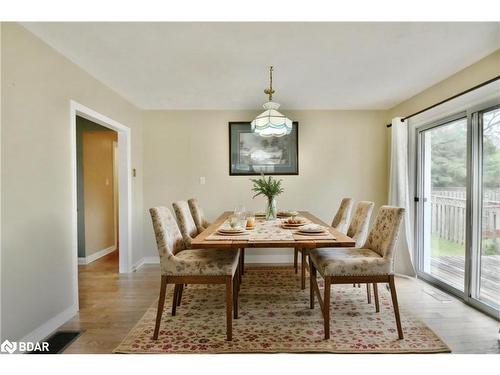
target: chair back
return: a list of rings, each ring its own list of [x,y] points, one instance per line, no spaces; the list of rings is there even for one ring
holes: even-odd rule
[[[206,219],[204,215],[204,213],[202,209],[198,203],[197,199],[193,198],[192,198],[188,200],[188,203],[190,211],[198,232],[198,234],[205,230],[210,224]]]
[[[342,233],[346,234],[348,227],[349,220],[352,210],[353,202],[351,198],[343,198],[341,202],[340,206],[332,222],[332,227],[333,227]]]
[[[192,239],[197,236],[198,232],[197,228],[191,214],[188,203],[185,201],[177,201],[172,204],[177,220],[178,225],[183,238],[185,243],[186,248],[190,248]]]
[[[361,201],[357,203],[351,222],[347,231],[347,236],[352,238],[356,241],[355,247],[358,248],[362,246],[365,243],[368,231],[370,219],[373,211],[374,203],[369,201]]]
[[[165,207],[154,207],[149,210],[151,216],[157,244],[162,271],[167,268],[167,264],[171,261],[175,261],[175,254],[184,249],[184,241],[177,225],[176,221],[170,211]]]
[[[394,250],[398,236],[400,227],[404,212],[403,208],[388,206],[382,206],[379,210],[373,226],[363,247],[376,252],[381,256],[391,261],[392,261],[394,254]]]

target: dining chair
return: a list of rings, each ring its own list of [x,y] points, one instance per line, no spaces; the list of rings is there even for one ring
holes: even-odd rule
[[[393,262],[394,251],[404,211],[401,207],[382,206],[379,210],[373,226],[364,245],[360,248],[348,249],[313,249],[310,253],[310,309],[314,308],[316,294],[324,319],[324,336],[327,340],[330,336],[330,306],[331,284],[373,283],[376,308],[379,312],[379,305],[377,283],[388,283],[390,289],[397,329],[399,339],[403,339],[403,332],[401,324],[394,277]],[[322,298],[317,279],[317,271],[324,278],[324,297]]]
[[[336,213],[332,222],[331,226],[338,230],[346,235],[347,227],[352,208],[352,198],[343,198],[339,207]],[[301,256],[301,285],[302,289],[305,289],[305,270],[307,262],[305,258]],[[298,273],[298,257],[299,251],[302,255],[302,253],[309,251],[305,249],[295,248],[294,251],[294,265],[295,273]]]
[[[177,201],[172,204],[180,231],[182,235],[185,244],[185,248],[191,248],[191,243],[194,238],[200,233],[196,225],[189,206],[188,202],[184,201]],[[244,273],[244,249],[239,249],[239,262],[240,272],[238,273],[239,281],[240,283],[242,280],[242,276]]]
[[[369,201],[362,201],[358,202],[354,211],[354,214],[347,231],[347,236],[355,240],[355,247],[359,248],[363,245],[366,239],[370,220],[374,205],[374,203]],[[311,249],[300,248],[299,250],[301,254],[302,265],[301,274],[301,288],[305,290],[305,271],[307,267],[307,259]],[[368,290],[368,298],[370,302],[371,292]],[[366,289],[370,289],[368,285]]]
[[[151,216],[160,258],[161,280],[155,328],[153,336],[154,341],[158,339],[166,292],[167,284],[175,284],[172,308],[172,316],[176,316],[176,309],[182,297],[182,285],[187,284],[225,284],[226,306],[226,337],[228,341],[232,340],[232,318],[238,319],[238,296],[239,288],[238,275],[238,249],[185,249],[185,243],[175,219],[166,207],[156,207],[150,209]]]
[[[210,224],[210,223],[206,218],[202,209],[199,204],[197,199],[193,198],[192,198],[188,200],[188,202],[189,208],[193,219],[199,234],[200,233],[207,229]]]
[[[369,225],[370,220],[374,205],[374,202],[364,201],[360,201],[356,206],[352,219],[347,232],[347,236],[353,238],[355,241],[355,248],[359,248],[365,243],[368,231]],[[367,294],[367,299],[368,303],[371,303],[371,288],[370,284],[366,284]],[[357,284],[353,284],[354,288]],[[360,287],[360,284],[357,285]],[[378,306],[377,311],[378,313]]]
[[[343,198],[338,209],[336,214],[333,219],[331,226],[339,231],[344,234],[347,232],[352,209],[353,205],[353,201],[352,198]]]
[[[186,248],[191,248],[191,243],[194,238],[199,234],[197,227],[193,218],[191,214],[190,208],[187,201],[175,201],[172,205],[183,240]]]

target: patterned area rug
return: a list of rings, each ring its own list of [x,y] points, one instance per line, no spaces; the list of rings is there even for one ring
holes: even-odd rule
[[[351,285],[332,285],[331,340],[324,340],[322,315],[317,300],[315,310],[309,309],[309,289],[302,291],[299,286],[301,281],[291,268],[247,268],[240,293],[240,318],[233,321],[233,342],[225,341],[225,295],[223,286],[189,285],[184,289],[183,300],[174,318],[170,312],[173,287],[169,287],[158,341],[151,340],[155,323],[156,303],[152,305],[119,346],[115,349],[114,353],[274,353],[278,352],[369,353],[427,353],[450,352],[449,348],[423,322],[411,317],[405,310],[401,311],[404,340],[398,340],[390,296],[385,287],[379,286],[380,312],[376,314],[374,304],[368,304],[366,298],[366,287],[356,288]]]

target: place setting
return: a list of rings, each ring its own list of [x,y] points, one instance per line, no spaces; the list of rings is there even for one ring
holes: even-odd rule
[[[254,230],[256,225],[256,216],[251,212],[246,212],[244,206],[240,206],[235,208],[233,212],[228,218],[214,233],[207,237],[207,240],[213,240],[224,239],[224,237],[232,237],[230,238],[245,236],[244,238],[247,239],[250,232]]]
[[[318,224],[312,223],[307,224],[303,224],[298,226],[298,228],[294,232],[295,235],[306,237],[320,237],[326,239],[331,239],[335,240],[335,237],[329,232],[327,228]]]
[[[287,219],[282,220],[281,225],[282,229],[295,229],[303,226],[311,222],[302,217],[297,216],[293,215],[295,216],[292,216]]]

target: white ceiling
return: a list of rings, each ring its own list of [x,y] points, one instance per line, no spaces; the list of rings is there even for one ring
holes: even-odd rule
[[[269,64],[275,66],[274,84],[276,92],[274,99],[285,109],[388,109],[500,48],[500,23],[150,23],[93,23],[22,23],[25,27],[95,77],[139,107],[145,109],[257,109],[267,100],[262,90],[267,86]]]

